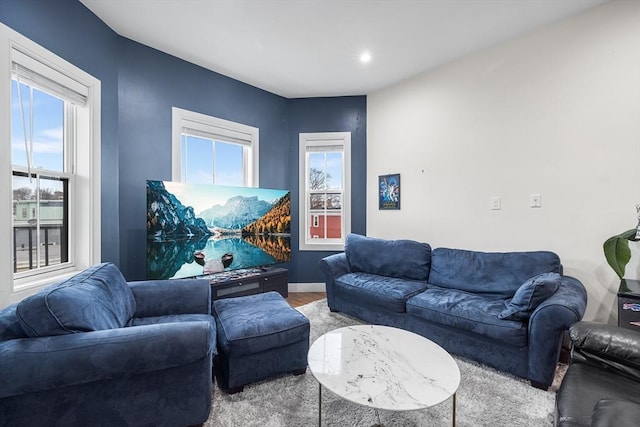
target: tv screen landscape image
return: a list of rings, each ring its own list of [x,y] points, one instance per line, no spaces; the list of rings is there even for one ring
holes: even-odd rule
[[[290,234],[291,213],[290,192],[286,190],[246,187],[237,187],[148,180],[146,185],[147,199],[146,225],[147,229],[147,279],[162,279],[192,277],[219,273],[241,269],[261,268],[290,260],[291,253]]]

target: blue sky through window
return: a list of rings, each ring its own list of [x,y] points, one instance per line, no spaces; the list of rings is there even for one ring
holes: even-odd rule
[[[311,152],[309,155],[309,166],[314,169],[325,172],[327,175],[326,189],[342,189],[342,167],[343,169],[342,159],[343,153],[339,152]]]
[[[193,184],[212,184],[215,171],[215,184],[219,185],[236,186],[244,186],[243,155],[243,146],[189,135],[183,135],[183,159],[184,181]]]
[[[30,86],[24,83],[19,84],[22,98],[22,109],[21,107],[17,81],[13,79],[12,84],[12,114],[11,118],[12,152],[12,165],[27,167],[27,152],[33,139],[32,169],[44,169],[64,173],[64,116],[65,102],[61,99],[37,88],[33,88],[33,100],[30,94]],[[243,157],[243,146],[189,135],[183,137],[183,144],[186,140],[184,161],[185,181],[197,184],[212,184],[214,171],[216,185],[239,186],[244,185]],[[25,130],[27,143],[25,148]]]
[[[32,125],[33,143],[32,167],[62,172],[64,171],[64,140],[63,135],[64,113],[64,101],[38,89],[33,89],[33,106],[31,106],[30,91],[28,86],[22,83],[20,85],[25,123],[23,124],[18,92],[18,85],[16,80],[12,80],[12,109],[11,114],[12,156],[12,164],[27,167],[27,158],[25,146],[25,127],[27,136],[27,146],[30,145],[29,134]],[[33,124],[30,123],[30,111],[33,107]]]

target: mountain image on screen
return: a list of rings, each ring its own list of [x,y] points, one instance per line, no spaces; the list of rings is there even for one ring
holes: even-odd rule
[[[168,235],[174,237],[181,237],[208,236],[212,234],[204,220],[197,218],[192,207],[183,205],[175,196],[167,191],[162,181],[148,181],[147,188],[147,234],[155,237],[159,237],[163,235]]]
[[[203,219],[209,228],[217,228],[231,230],[241,230],[246,226],[257,220],[268,212],[272,208],[273,204],[263,200],[258,200],[257,196],[248,197],[236,196],[226,201],[224,206],[216,205],[201,212],[198,216]]]
[[[291,212],[289,191],[259,188],[185,184],[165,181],[147,181],[147,279],[193,277],[232,270],[262,267],[291,260],[290,232]]]

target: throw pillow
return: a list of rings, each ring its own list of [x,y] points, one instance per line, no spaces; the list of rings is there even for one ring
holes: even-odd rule
[[[119,328],[125,326],[136,310],[136,304],[132,291],[119,269],[111,263],[101,263],[87,269],[74,276],[26,298],[19,302],[16,308],[16,313],[21,327],[29,337],[40,337]]]
[[[365,236],[352,233],[347,236],[345,244],[345,252],[353,272],[361,272],[390,277],[424,281],[428,279],[431,262],[431,248],[429,244],[406,239],[394,240],[389,240]]]
[[[506,308],[497,316],[501,319],[514,320],[527,320],[538,305],[556,292],[560,285],[561,276],[557,273],[543,273],[529,279],[522,284],[515,293],[511,300],[506,302]]]

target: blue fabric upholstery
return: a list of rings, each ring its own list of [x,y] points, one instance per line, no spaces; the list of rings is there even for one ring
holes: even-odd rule
[[[321,259],[319,262],[321,270],[325,278],[326,283],[325,288],[327,296],[327,303],[330,308],[334,307],[338,298],[339,298],[336,294],[336,279],[344,275],[351,273],[351,268],[345,252],[334,254]]]
[[[434,323],[407,313],[391,313],[369,306],[359,304],[359,302],[338,298],[332,309],[340,312],[345,313],[372,324],[386,325],[405,329],[421,335],[433,341],[450,353],[460,355],[487,365],[502,371],[511,373],[524,378],[529,378],[528,354],[529,348],[520,346],[504,345],[497,341],[463,330],[446,325]]]
[[[388,311],[395,312],[405,312],[407,300],[411,297],[423,291],[427,288],[426,282],[415,281],[390,277],[385,277],[368,273],[349,273],[336,278],[335,282],[335,286],[344,297],[357,299],[364,303],[380,307]]]
[[[280,347],[270,349],[255,353],[238,356],[230,356],[221,351],[216,359],[216,365],[215,369],[219,387],[225,390],[240,391],[246,385],[267,379],[282,374],[302,374],[306,370],[309,345],[308,338],[303,340]]]
[[[207,358],[202,358],[187,365],[149,372],[139,376],[124,376],[65,387],[7,397],[0,400],[0,418],[5,426],[49,426],[80,427],[93,426],[170,427],[201,424],[206,420],[211,409],[211,394],[205,395],[202,391],[211,388],[211,377],[200,374],[211,369],[211,361]]]
[[[419,280],[424,280],[428,278],[431,260],[431,245],[410,240],[386,240],[364,236],[352,233],[347,236],[345,244],[345,251],[353,272],[364,272],[383,276]]]
[[[85,270],[77,275],[67,279],[21,301],[17,307],[17,315],[22,328],[28,336],[37,337],[111,329],[123,327],[133,315],[136,309],[135,299],[128,285],[118,268],[111,263],[102,263]]]
[[[433,250],[429,283],[441,287],[463,290],[468,292],[485,294],[505,299],[512,297],[523,282],[532,277],[542,273],[552,272],[561,273],[560,259],[556,254],[546,251],[495,253],[478,252],[458,249],[437,248]]]
[[[35,339],[11,340],[2,343],[3,356],[0,360],[3,374],[0,380],[0,399],[9,396],[42,391],[60,387],[88,383],[110,377],[131,376],[188,364],[211,354],[212,348],[208,340],[211,335],[211,325],[207,322],[185,322],[180,323],[124,328],[84,333],[83,340],[74,335],[62,337],[54,336]]]
[[[233,356],[258,353],[268,349],[284,346],[308,338],[310,329],[309,321],[304,315],[290,306],[279,293],[271,291],[266,293],[234,298],[221,299],[214,301],[214,314],[217,324],[219,349],[228,355]]]
[[[278,292],[268,292],[261,294],[217,300],[213,304],[213,313],[216,319],[218,331],[218,343],[219,359],[215,366],[222,389],[232,389],[241,388],[247,384],[265,379],[276,374],[306,370],[306,358],[309,347],[310,324],[307,318],[289,305]]]
[[[26,303],[15,304],[0,311],[0,425],[48,425],[85,426],[89,425],[170,426],[202,424],[207,419],[211,408],[212,380],[212,361],[216,343],[215,321],[210,315],[210,285],[208,281],[183,282],[179,280],[163,282],[154,288],[152,282],[124,283],[133,301],[120,297],[127,294],[113,265],[102,264],[86,270],[74,278],[39,292]],[[45,316],[63,318],[58,326],[48,327],[56,333],[49,336],[29,337],[21,331],[17,311],[32,324],[34,315],[28,309],[42,313],[42,305],[53,302],[52,311],[45,311]],[[69,326],[70,318],[76,326],[81,321],[102,327],[114,318],[128,326],[83,332]],[[94,321],[85,305],[107,311],[102,321]],[[151,317],[123,317],[124,312],[155,315]],[[125,309],[108,305],[119,300],[129,308]],[[83,313],[60,313],[63,306]],[[196,305],[194,295],[205,299]],[[38,323],[35,329],[42,333],[42,324]],[[114,297],[109,302],[99,300]]]
[[[16,313],[18,303],[15,303],[0,311],[0,341],[10,340],[20,338],[25,338],[27,336],[21,326]]]
[[[528,322],[529,328],[529,341],[528,345],[529,351],[529,370],[535,381],[545,384],[550,384],[555,373],[556,363],[550,363],[551,359],[557,362],[560,344],[555,347],[550,344],[555,342],[560,343],[565,332],[575,323],[581,320],[586,308],[587,300],[586,291],[581,282],[571,276],[562,276],[560,287],[555,293],[541,303],[533,312]],[[538,380],[543,377],[546,381]]]
[[[434,341],[450,352],[461,355],[529,380],[538,387],[548,387],[553,380],[564,331],[581,319],[586,309],[586,289],[577,279],[562,275],[562,267],[558,255],[547,251],[500,253],[489,253],[443,248],[433,249],[427,282],[400,278],[397,274],[379,269],[375,263],[384,263],[387,269],[393,268],[379,252],[382,245],[377,239],[356,239],[361,246],[357,252],[350,251],[328,256],[319,261],[325,279],[328,305],[331,310],[340,311],[371,323],[399,327],[418,333]],[[505,308],[505,304],[528,279],[543,273],[559,273],[560,281],[557,291],[542,301],[534,309],[535,304],[529,304],[530,319],[518,320],[499,319],[499,315]],[[368,261],[359,259],[354,263],[351,257],[366,254]],[[414,293],[419,287],[411,288],[417,283],[427,287]],[[369,241],[374,245],[368,250],[365,246]],[[405,309],[401,308],[402,300],[406,297]],[[359,271],[366,267],[371,271]]]
[[[134,317],[138,318],[160,316],[172,314],[190,314],[195,313],[210,314],[212,306],[207,302],[211,300],[211,286],[202,286],[203,279],[181,279],[176,287],[176,280],[154,280],[129,282],[129,286],[136,301],[136,310]]]
[[[176,324],[186,322],[205,322],[209,324],[209,328],[210,336],[208,341],[212,343],[216,343],[217,337],[217,328],[215,320],[210,314],[174,314],[170,315],[138,318],[133,318],[128,322],[127,326],[141,326],[161,324]],[[211,349],[214,356],[217,351],[217,346]]]
[[[498,318],[498,314],[504,309],[504,301],[499,299],[491,299],[484,296],[463,291],[433,287],[407,300],[407,314],[421,318],[428,321],[461,330],[469,331],[484,337],[500,341],[506,344],[517,346],[526,346],[528,338],[527,325],[519,321],[505,321]]]
[[[558,273],[543,273],[528,280],[518,288],[512,299],[506,302],[506,306],[502,312],[497,316],[501,319],[514,320],[524,320],[528,319],[535,308],[543,301],[556,292],[560,285],[561,277]]]

